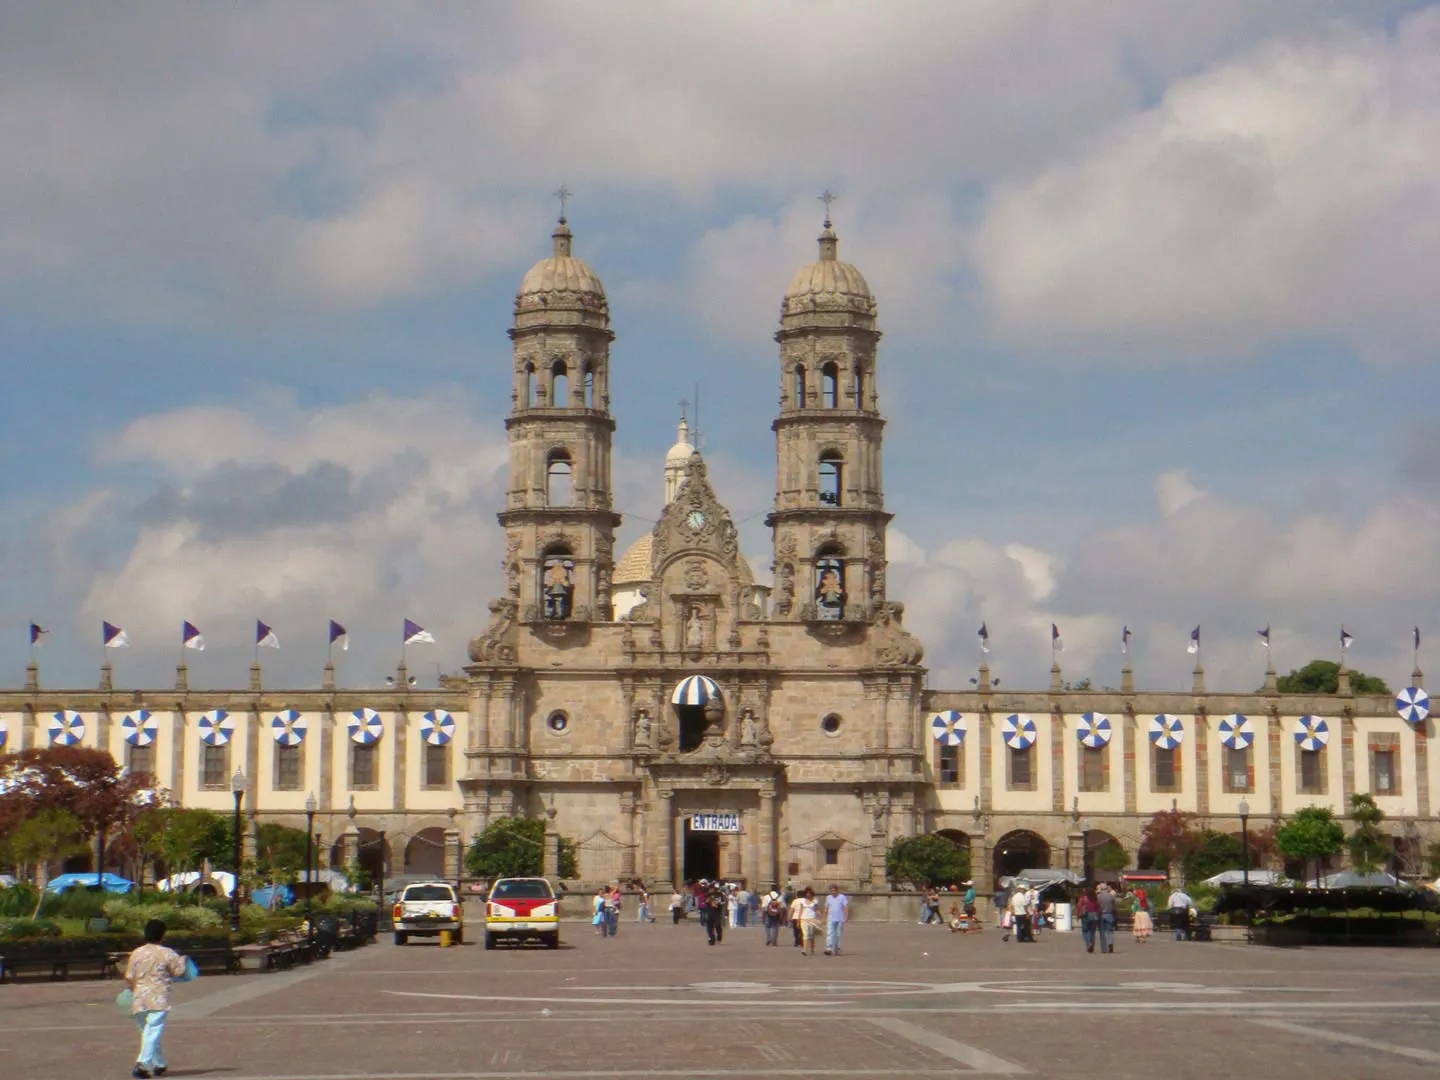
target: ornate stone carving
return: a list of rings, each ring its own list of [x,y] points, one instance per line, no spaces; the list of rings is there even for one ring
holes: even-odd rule
[[[707,767],[703,774],[704,782],[713,786],[722,786],[728,782],[730,774],[727,765],[722,762],[716,762]]]
[[[871,636],[875,660],[878,665],[890,667],[915,665],[920,663],[924,653],[923,644],[900,625],[904,606],[896,603],[887,603],[879,606],[875,614]]]
[[[795,569],[794,564],[788,561],[783,561],[776,567],[775,611],[782,616],[789,616],[793,608],[794,600],[794,579]]]
[[[705,590],[710,583],[705,558],[690,558],[685,561],[684,568],[684,582],[686,589],[692,592],[700,592]]]
[[[871,536],[868,550],[870,561],[870,596],[872,604],[877,605],[884,603],[886,592],[886,576],[885,545],[879,533]]]
[[[476,663],[513,663],[516,658],[516,640],[517,602],[511,597],[493,600],[490,604],[491,622],[483,633],[471,639],[468,650],[471,660]]]
[[[651,722],[648,710],[640,709],[636,716],[634,741],[637,747],[649,747],[651,739]]]
[[[740,728],[741,744],[747,746],[754,746],[757,741],[757,734],[755,718],[752,710],[748,708],[742,712]]]
[[[501,564],[506,583],[506,595],[517,600],[520,595],[521,587],[522,561],[520,557],[521,539],[517,536],[511,538],[507,545],[506,551]]]

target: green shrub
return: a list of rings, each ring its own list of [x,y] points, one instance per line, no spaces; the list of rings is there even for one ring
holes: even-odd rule
[[[12,887],[0,889],[0,918],[12,918],[29,917],[35,910],[37,891],[29,884],[18,884]]]
[[[47,891],[42,911],[44,915],[55,918],[71,918],[84,920],[95,917],[102,917],[107,903],[116,898],[114,894],[99,890],[93,890],[86,888],[72,888],[58,894]]]
[[[52,937],[59,937],[62,932],[61,927],[49,919],[33,919],[26,917],[0,918],[0,939],[13,940]]]

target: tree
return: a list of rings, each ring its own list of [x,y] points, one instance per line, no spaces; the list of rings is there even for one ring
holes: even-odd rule
[[[0,758],[0,779],[4,779],[5,794],[0,797],[0,835],[7,835],[23,821],[44,809],[60,809],[72,814],[98,843],[107,834],[126,827],[155,794],[140,780],[127,774],[108,752],[83,746],[30,748]]]
[[[493,822],[475,838],[465,856],[465,867],[473,876],[494,880],[501,877],[540,876],[543,872],[546,823],[543,819],[501,818]],[[574,844],[560,837],[558,841],[558,875],[561,879],[578,877],[578,861]]]
[[[968,849],[937,833],[903,838],[892,844],[886,855],[886,875],[891,882],[910,885],[917,888],[953,885],[968,879],[970,874],[970,855]]]
[[[1185,860],[1203,845],[1204,837],[1194,827],[1194,816],[1178,810],[1156,812],[1142,829],[1142,848],[1153,854],[1157,865],[1166,870],[1172,865],[1184,866]]]
[[[1251,869],[1268,868],[1274,859],[1277,850],[1276,835],[1276,826],[1273,824],[1249,833],[1248,841]]]
[[[1313,859],[1317,884],[1321,860],[1340,851],[1344,845],[1345,837],[1343,828],[1329,808],[1313,806],[1301,809],[1288,821],[1279,826],[1276,831],[1276,845],[1286,857],[1304,860],[1308,866]]]
[[[257,826],[255,834],[256,858],[256,871],[261,874],[271,874],[278,878],[286,875],[297,874],[304,868],[307,844],[306,831],[274,823],[264,823]]]
[[[1379,827],[1385,818],[1384,811],[1380,809],[1371,795],[1362,793],[1351,795],[1350,817],[1356,822],[1356,827],[1346,842],[1355,870],[1362,874],[1370,874],[1383,869],[1391,847]]]
[[[1202,881],[1227,870],[1243,868],[1241,841],[1231,835],[1211,830],[1199,832],[1199,843],[1182,859],[1186,882]]]
[[[1276,680],[1279,693],[1294,694],[1334,694],[1338,692],[1338,680],[1339,666],[1338,662],[1316,659],[1299,669],[1294,670]],[[1382,679],[1357,671],[1349,671],[1349,680],[1351,691],[1356,694],[1389,695],[1391,691]]]
[[[232,856],[233,834],[231,824],[224,815],[205,809],[176,807],[162,811],[167,819],[161,841],[161,850],[171,874],[194,872],[205,861],[228,863]]]
[[[1093,850],[1091,857],[1091,865],[1097,870],[1111,872],[1118,872],[1123,870],[1129,865],[1129,857],[1119,843],[1114,841],[1107,841]]]
[[[169,820],[168,806],[156,805],[143,809],[136,815],[129,832],[129,841],[134,850],[137,866],[137,883],[143,891],[146,868],[162,850],[162,843]]]
[[[30,871],[39,894],[32,918],[38,918],[43,904],[45,890],[40,879],[39,868],[71,855],[84,853],[87,847],[85,826],[67,809],[47,808],[38,811],[18,824],[7,839],[6,845],[18,868],[23,867]]]
[[[1426,876],[1432,878],[1440,878],[1440,841],[1433,841],[1427,846],[1424,857]]]

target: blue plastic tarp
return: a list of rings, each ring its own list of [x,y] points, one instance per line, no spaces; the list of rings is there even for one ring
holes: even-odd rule
[[[85,873],[70,873],[59,875],[48,882],[46,888],[49,892],[62,892],[70,888],[92,889],[97,883],[97,874],[87,872]],[[109,872],[105,872],[99,877],[105,891],[113,893],[127,893],[135,887],[134,882]]]

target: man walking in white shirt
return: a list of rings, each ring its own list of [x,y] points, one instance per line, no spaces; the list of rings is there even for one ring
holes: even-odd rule
[[[826,920],[827,926],[825,955],[840,955],[844,928],[848,918],[848,896],[840,892],[839,885],[832,884],[826,900]]]

